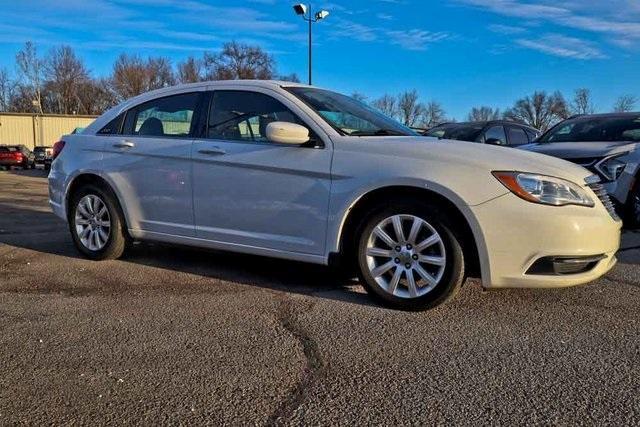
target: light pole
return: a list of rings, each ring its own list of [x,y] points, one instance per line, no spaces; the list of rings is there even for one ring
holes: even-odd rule
[[[308,84],[311,85],[312,83],[312,24],[321,20],[325,18],[329,15],[329,12],[325,10],[321,10],[312,15],[311,9],[311,5],[299,4],[295,4],[293,8],[296,14],[300,16],[306,21],[308,22]]]

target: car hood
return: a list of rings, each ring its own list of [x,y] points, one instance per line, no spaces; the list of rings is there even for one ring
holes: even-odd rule
[[[575,142],[541,143],[535,143],[522,146],[517,148],[525,150],[548,155],[564,159],[602,158],[607,156],[634,150],[638,143],[624,142],[604,142]]]
[[[352,150],[365,150],[370,153],[430,161],[448,162],[458,167],[465,167],[493,171],[516,171],[533,173],[552,176],[567,179],[580,184],[584,184],[584,179],[593,174],[586,169],[564,160],[532,152],[506,147],[489,145],[477,143],[422,137],[359,137],[355,139],[351,137],[343,137],[339,149]]]

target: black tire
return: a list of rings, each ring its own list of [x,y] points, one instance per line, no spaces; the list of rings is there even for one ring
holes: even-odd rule
[[[44,164],[44,170],[46,171],[50,171],[51,167],[51,165],[49,164]]]
[[[69,206],[68,219],[68,223],[72,238],[77,249],[86,257],[93,260],[99,260],[116,259],[122,256],[127,245],[129,239],[120,207],[116,197],[110,189],[105,189],[99,186],[88,184],[80,187],[71,195]],[[93,195],[99,197],[106,207],[109,215],[110,225],[110,229],[107,241],[101,249],[97,250],[92,250],[83,244],[76,230],[75,222],[76,212],[80,201],[87,195]]]
[[[627,202],[625,207],[625,216],[624,220],[626,228],[631,229],[636,229],[640,228],[640,185],[636,184],[629,194]]]
[[[446,216],[433,207],[425,204],[417,204],[413,202],[401,201],[390,204],[375,211],[362,223],[356,236],[357,240],[357,260],[360,277],[366,290],[372,297],[386,306],[402,310],[417,311],[430,309],[445,303],[454,297],[460,289],[465,278],[465,265],[463,251],[460,240],[454,233],[455,227],[447,220]],[[441,278],[433,288],[425,294],[417,297],[410,298],[393,295],[379,285],[371,274],[367,261],[367,246],[371,233],[378,224],[395,215],[411,215],[426,221],[439,235],[446,254],[446,259]],[[407,276],[405,271],[404,276],[406,282]]]

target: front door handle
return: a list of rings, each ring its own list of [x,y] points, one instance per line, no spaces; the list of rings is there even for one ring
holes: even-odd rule
[[[134,147],[135,144],[133,142],[126,140],[121,141],[121,142],[113,144],[113,147],[118,148],[130,148]]]
[[[220,148],[221,147],[212,147],[208,149],[206,149],[198,150],[198,153],[211,156],[215,156],[227,154],[225,150]]]

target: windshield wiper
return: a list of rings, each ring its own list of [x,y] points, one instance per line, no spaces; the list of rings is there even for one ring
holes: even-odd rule
[[[389,129],[379,129],[373,132],[359,131],[357,131],[349,134],[349,136],[407,136],[407,135],[401,132]]]

